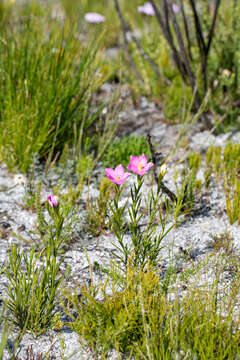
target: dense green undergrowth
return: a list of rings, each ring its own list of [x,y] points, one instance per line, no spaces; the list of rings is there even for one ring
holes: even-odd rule
[[[82,296],[79,301],[77,297],[67,296],[70,302],[78,313],[77,318],[69,325],[83,337],[97,358],[105,359],[109,358],[109,354],[113,348],[119,353],[120,358],[129,359],[212,359],[237,359],[240,353],[239,342],[239,314],[234,314],[234,307],[237,303],[236,289],[237,283],[233,286],[232,290],[221,299],[221,304],[217,300],[219,295],[218,278],[212,286],[197,288],[188,286],[186,291],[180,297],[176,290],[172,293],[166,294],[157,273],[152,269],[140,273],[129,267],[125,276],[121,278],[123,291],[119,291],[119,282],[111,282],[110,290],[106,291],[107,281],[101,285],[80,288]]]

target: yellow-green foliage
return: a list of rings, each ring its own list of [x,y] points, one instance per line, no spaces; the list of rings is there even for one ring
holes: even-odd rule
[[[210,146],[206,154],[206,159],[205,182],[206,186],[209,186],[210,181],[210,177],[213,172],[215,179],[219,182],[220,180],[224,181],[224,187],[226,203],[226,208],[230,223],[233,224],[236,220],[240,225],[240,181],[237,174],[240,168],[240,145],[228,142],[224,148],[217,146]]]
[[[103,160],[106,167],[114,167],[118,164],[121,164],[126,167],[129,163],[130,157],[133,154],[137,156],[144,154],[148,157],[152,156],[151,155],[146,138],[147,137],[130,135],[131,136],[126,136],[121,139],[118,139],[114,141],[109,145],[104,154]]]
[[[193,152],[189,154],[188,159],[189,164],[189,168],[195,173],[197,172],[201,165],[201,155],[197,153],[195,153]]]
[[[208,149],[206,155],[206,162],[207,168],[210,168],[211,170],[211,174],[213,171],[216,177],[216,180],[218,180],[218,176],[221,168],[222,163],[221,156],[221,147],[219,146],[213,146],[211,145]],[[208,176],[209,172],[206,172],[205,178],[207,181],[209,174]]]
[[[184,169],[181,171],[176,171],[174,175],[174,180],[176,184],[177,190],[177,202],[174,209],[174,214],[176,225],[178,222],[178,216],[181,214],[188,214],[192,211],[195,201],[195,197],[197,193],[201,190],[202,184],[201,180],[197,178],[197,173],[201,165],[202,158],[200,154],[192,152],[188,155]],[[181,187],[177,184],[180,179]]]
[[[145,59],[141,55],[135,45],[131,43],[130,50],[136,66],[143,80],[143,84],[139,84],[133,74],[129,73],[130,79],[137,94],[145,94],[160,98],[163,100],[164,105],[163,110],[167,118],[173,120],[180,116],[184,108],[188,107],[191,102],[192,96],[191,88],[183,83],[180,76],[177,71],[173,66],[168,47],[163,35],[159,33],[159,29],[155,26],[157,24],[150,24],[152,30],[146,33],[143,32],[142,39],[142,45],[145,51],[148,55],[157,65],[162,75],[157,74]],[[164,82],[164,77],[168,79],[168,83]]]
[[[103,231],[107,229],[108,225],[108,207],[110,195],[113,190],[113,183],[109,180],[107,178],[103,178],[100,185],[100,192],[99,196],[93,204],[89,201],[87,204],[87,211],[86,222],[87,220],[86,230],[95,236],[99,236]]]
[[[233,310],[237,300],[236,288],[219,302],[217,301],[218,287],[217,280],[212,287],[199,289],[190,288],[180,298],[176,293],[171,296],[172,300],[169,300],[168,295],[163,292],[160,279],[156,272],[149,268],[144,272],[136,272],[136,270],[128,266],[125,276],[119,274],[101,285],[95,287],[92,282],[90,287],[84,286],[80,287],[80,295],[66,295],[70,303],[78,314],[69,325],[87,342],[96,357],[103,359],[109,359],[109,352],[113,349],[124,354],[129,359],[161,359],[165,360],[180,359],[212,359],[216,360],[229,359],[235,359],[236,354],[240,354],[239,343],[240,338],[239,325],[239,316],[234,315]],[[119,276],[122,284],[121,292],[119,286]],[[224,309],[228,309],[226,315],[222,315]],[[107,286],[111,287],[108,291]]]
[[[106,355],[109,350],[114,348],[122,352],[129,352],[133,344],[141,339],[143,328],[143,320],[142,307],[146,308],[146,314],[155,310],[163,299],[162,310],[166,301],[159,296],[161,290],[158,275],[149,269],[145,272],[137,272],[129,267],[127,271],[125,286],[123,292],[118,291],[116,284],[112,284],[111,295],[107,294],[106,288],[108,280],[100,287],[91,286],[90,288],[84,286],[80,288],[81,294],[80,301],[76,295],[69,299],[74,306],[78,313],[78,317],[70,326],[86,340],[93,350],[101,349],[102,354]],[[98,301],[99,296],[103,299]]]
[[[83,155],[78,159],[76,169],[77,177],[79,178],[79,182],[82,183],[90,176],[92,170],[94,165],[94,161],[91,155]]]

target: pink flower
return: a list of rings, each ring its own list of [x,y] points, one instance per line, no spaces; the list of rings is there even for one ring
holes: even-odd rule
[[[106,174],[109,180],[110,180],[114,183],[119,184],[117,185],[122,185],[124,182],[131,174],[127,172],[125,174],[124,169],[124,168],[120,163],[115,169],[115,170],[111,168],[106,168]]]
[[[172,7],[172,8],[175,14],[176,13],[177,14],[180,10],[179,6],[177,4],[173,4]]]
[[[142,6],[138,6],[138,12],[141,13],[145,14],[146,15],[153,16],[155,15],[155,11],[151,3],[147,2]]]
[[[85,16],[84,15],[86,21],[90,23],[94,23],[96,24],[101,23],[105,21],[105,17],[103,15],[93,12],[88,12],[90,13],[86,13]]]
[[[56,208],[58,206],[59,202],[59,198],[55,195],[51,195],[47,197],[48,202],[49,204],[52,208]]]
[[[147,163],[147,157],[143,154],[140,156],[131,156],[130,159],[130,163],[127,167],[127,169],[141,176],[145,174],[153,165],[153,163],[151,162]]]

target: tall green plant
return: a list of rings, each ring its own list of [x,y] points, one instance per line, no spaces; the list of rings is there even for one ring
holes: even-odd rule
[[[85,132],[98,118],[101,107],[96,104],[94,110],[92,106],[92,95],[101,82],[96,75],[98,66],[96,59],[98,44],[91,43],[87,46],[83,46],[70,26],[66,24],[60,29],[58,24],[53,21],[48,21],[43,17],[29,17],[26,21],[20,22],[6,29],[1,36],[0,47],[0,132],[0,156],[7,164],[10,169],[17,167],[23,171],[27,171],[30,165],[33,154],[39,153],[40,158],[46,157],[50,159],[62,150],[65,143],[70,142],[74,145],[78,145],[80,133]],[[84,137],[80,139],[84,141]]]
[[[9,253],[9,268],[6,273],[9,281],[6,303],[7,308],[10,312],[10,318],[13,324],[22,330],[25,329],[32,332],[36,336],[42,333],[51,326],[56,308],[56,292],[62,280],[58,273],[60,263],[56,261],[56,257],[46,257],[46,265],[39,265],[39,259],[34,253],[34,249],[33,247],[29,255],[23,252],[13,244]]]

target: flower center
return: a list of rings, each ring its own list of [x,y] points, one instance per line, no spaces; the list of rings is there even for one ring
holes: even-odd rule
[[[142,170],[143,166],[141,163],[139,163],[138,168],[140,170]]]
[[[120,176],[118,174],[116,177],[117,182],[118,181],[120,180]]]

